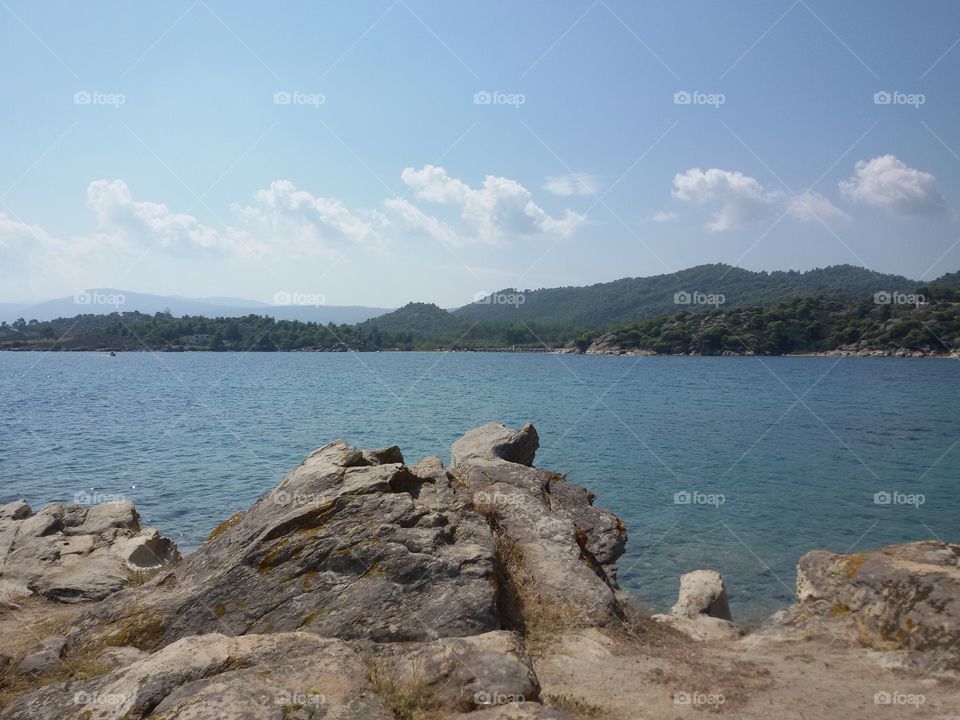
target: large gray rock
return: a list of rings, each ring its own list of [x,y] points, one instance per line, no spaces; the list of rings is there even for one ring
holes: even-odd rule
[[[92,720],[138,720],[146,717],[188,720],[250,719],[323,718],[350,720],[389,720],[392,716],[374,693],[367,678],[367,666],[360,654],[342,642],[306,633],[281,633],[232,637],[214,634],[185,638],[131,664],[91,680],[47,686],[13,702],[0,716],[4,720],[58,720],[67,716]]]
[[[671,610],[672,614],[693,618],[703,614],[712,617],[732,621],[731,614],[726,594],[725,584],[720,574],[713,570],[697,570],[684,574],[681,578],[678,600]]]
[[[578,623],[605,624],[621,617],[622,599],[615,581],[615,562],[623,550],[627,532],[615,515],[591,506],[593,496],[555,473],[500,459],[469,457],[450,473],[438,458],[425,458],[412,469],[396,461],[403,458],[397,448],[364,452],[337,440],[314,452],[279,485],[250,508],[219,525],[200,549],[138,587],[129,589],[80,619],[75,642],[96,638],[149,650],[196,633],[219,632],[230,635],[301,630],[331,637],[392,642],[474,635],[503,628],[522,629],[523,620],[518,613],[518,590],[533,607]],[[529,463],[536,444],[535,429],[492,433],[484,426],[483,437],[515,438],[515,443],[495,441],[488,449]]]
[[[422,477],[400,463],[377,461],[395,459],[397,452],[382,451],[377,459],[338,440],[314,452],[274,490],[214,530],[206,543],[171,569],[109,601],[81,623],[81,637],[117,635],[124,643],[150,649],[196,633],[217,632],[232,635],[302,630],[329,637],[362,638],[383,642],[478,634],[500,628],[494,583],[494,544],[485,521],[467,508],[467,499],[457,497],[443,468]]]
[[[624,599],[617,584],[615,563],[624,550],[627,529],[611,512],[592,507],[594,496],[578,486],[567,484],[563,475],[528,466],[532,463],[537,441],[536,431],[530,424],[517,432],[492,423],[470,432],[455,443],[452,450],[456,485],[472,495],[473,507],[488,520],[497,544],[502,615],[520,629],[550,630],[569,625],[607,624],[622,619]]]
[[[787,635],[821,635],[890,653],[893,664],[923,667],[930,670],[960,670],[960,545],[928,541],[886,547],[866,552],[845,555],[813,550],[802,557],[797,567],[797,603],[774,618],[776,628]]]
[[[538,703],[540,687],[522,635],[609,624],[623,618],[623,599],[616,582],[616,562],[627,538],[624,526],[612,513],[593,507],[594,496],[557,473],[531,467],[538,440],[532,425],[518,432],[490,424],[458,440],[457,467],[450,471],[434,456],[407,468],[398,447],[363,452],[338,440],[315,451],[280,484],[249,508],[220,524],[199,550],[165,567],[144,582],[111,595],[73,621],[68,631],[70,657],[82,657],[87,648],[108,674],[95,679],[45,687],[13,702],[0,719],[72,716],[94,718],[375,718],[408,717],[414,709],[439,717],[568,719],[564,714]],[[57,559],[41,579],[52,596],[64,593],[61,574],[79,575],[71,564],[81,558],[103,578],[109,569],[89,564],[109,535],[111,550],[133,563],[164,554],[159,535],[139,532],[134,511],[52,506],[40,514],[9,521],[28,524],[26,537],[57,537],[55,544],[19,544],[20,528],[13,548]]]
[[[430,642],[377,645],[367,642],[348,642],[300,632],[234,637],[213,633],[181,639],[152,654],[129,657],[119,667],[98,678],[50,685],[15,700],[0,715],[0,720],[58,720],[65,717],[92,720],[142,720],[149,717],[170,720],[289,720],[293,718],[337,720],[391,720],[397,717],[570,719],[567,715],[545,708],[536,702],[540,687],[519,639],[510,633],[498,631],[466,638],[446,638]]]
[[[530,659],[525,652],[520,638],[512,632],[495,631],[480,635],[463,638],[445,638],[413,647],[403,646],[386,649],[381,657],[391,661],[384,672],[393,686],[420,687],[420,692],[428,695],[444,707],[469,710],[481,707],[539,700],[540,687]]]
[[[141,528],[139,515],[130,502],[114,502],[91,506],[50,504],[34,515],[26,502],[18,501],[0,507],[0,602],[8,606],[26,591],[64,602],[99,600],[123,587],[139,572],[162,567],[179,559],[180,555],[173,541],[160,535],[154,528]]]
[[[740,630],[734,625],[727,599],[725,585],[720,574],[712,570],[696,570],[681,576],[678,601],[666,615],[654,615],[653,619],[676,629],[697,640],[717,640],[739,638]]]
[[[532,424],[528,423],[519,431],[512,430],[499,423],[489,423],[467,432],[453,444],[451,451],[451,464],[456,467],[470,460],[479,459],[503,460],[528,466],[532,465],[539,442],[538,434]]]

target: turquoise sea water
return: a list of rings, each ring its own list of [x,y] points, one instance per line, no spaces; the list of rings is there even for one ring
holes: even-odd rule
[[[145,521],[171,536],[187,551],[198,546],[215,525],[277,484],[309,451],[339,436],[362,448],[398,443],[411,464],[428,453],[449,457],[449,446],[463,431],[493,419],[515,427],[532,420],[542,437],[536,464],[567,473],[569,480],[587,486],[628,525],[630,541],[620,564],[620,582],[638,602],[659,610],[673,604],[680,574],[699,567],[717,568],[726,578],[734,618],[748,625],[792,601],[796,560],[810,548],[846,551],[917,539],[960,540],[960,362],[947,360],[780,358],[613,357],[483,353],[185,354],[0,353],[0,503],[24,497],[36,508],[52,500],[128,498],[137,504]]]

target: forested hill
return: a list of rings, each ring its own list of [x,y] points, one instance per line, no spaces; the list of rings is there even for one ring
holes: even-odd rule
[[[755,272],[714,264],[652,278],[627,279],[590,287],[496,293],[488,301],[449,312],[433,304],[415,303],[356,325],[291,321],[256,314],[214,318],[133,312],[78,316],[42,322],[20,319],[12,324],[0,321],[0,349],[131,350],[310,350],[515,349],[586,348],[605,335],[608,348],[669,353],[736,352],[745,342],[763,355],[784,352],[823,352],[851,344],[946,352],[960,344],[960,273],[951,273],[927,284],[844,265],[805,272]],[[901,297],[922,297],[913,309]]]
[[[674,296],[678,293],[723,295],[725,307],[768,307],[794,298],[822,295],[848,301],[859,300],[879,292],[910,292],[922,283],[897,275],[884,274],[848,265],[838,265],[804,272],[794,271],[755,272],[723,264],[697,266],[671,274],[625,279],[583,287],[568,287],[533,290],[506,289],[482,302],[473,303],[454,311],[455,315],[468,321],[531,322],[555,323],[586,328],[637,321],[678,311]],[[941,279],[958,286],[957,272]]]

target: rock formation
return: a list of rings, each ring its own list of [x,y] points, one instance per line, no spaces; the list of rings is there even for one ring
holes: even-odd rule
[[[785,636],[821,636],[887,652],[887,663],[960,670],[960,546],[931,540],[885,547],[867,552],[844,555],[812,550],[798,563],[796,603],[773,618],[772,628]]]
[[[181,560],[172,544],[153,530],[140,530],[137,512],[128,504],[89,508],[53,504],[34,516],[23,502],[0,507],[1,582],[64,604],[54,606],[74,613],[61,629],[42,624],[43,634],[0,658],[0,720],[142,720],[471,718],[475,720],[573,720],[558,704],[580,717],[603,717],[593,704],[566,691],[591,690],[632,713],[647,704],[620,701],[621,691],[659,705],[655,717],[676,717],[678,699],[718,698],[741,711],[747,687],[762,693],[779,681],[741,657],[723,660],[741,633],[733,624],[723,580],[714,570],[699,570],[682,576],[677,604],[655,623],[631,610],[618,586],[616,564],[626,544],[626,530],[616,515],[593,506],[594,495],[556,473],[532,466],[539,439],[531,424],[517,431],[493,423],[464,434],[452,447],[453,467],[432,456],[408,467],[398,447],[362,451],[337,440],[317,450],[253,506],[218,525],[201,548]],[[933,666],[936,656],[956,670],[960,630],[960,545],[916,543],[848,556],[811,552],[799,563],[797,603],[765,630],[772,639],[825,634],[834,648],[837,638]],[[715,640],[708,655],[695,648],[681,632],[699,640]],[[7,678],[23,689],[9,702],[2,696]],[[154,571],[129,584],[133,571],[149,567]],[[766,698],[756,716],[768,717],[772,703]]]
[[[62,602],[99,600],[125,586],[136,573],[156,569],[181,558],[175,544],[152,528],[141,529],[139,515],[130,502],[112,502],[92,506],[51,504],[34,514],[27,502],[17,501],[0,507],[0,603],[16,605],[16,600],[34,593]]]
[[[626,530],[616,516],[592,506],[594,496],[557,473],[531,467],[539,440],[531,424],[516,432],[492,423],[468,433],[453,445],[454,466],[448,471],[439,458],[427,458],[408,468],[398,447],[364,452],[338,440],[316,450],[279,485],[246,510],[218,525],[201,548],[140,584],[114,594],[77,619],[67,635],[69,648],[114,648],[111,673],[69,686],[70,697],[82,693],[76,712],[95,718],[317,717],[390,718],[397,703],[432,703],[452,714],[474,711],[473,717],[517,717],[567,717],[538,703],[539,685],[522,638],[621,621],[626,603],[616,583],[616,561],[625,548]],[[55,685],[25,697],[0,718],[53,718],[69,696],[65,686]]]
[[[720,574],[712,570],[697,570],[681,576],[679,596],[676,604],[664,615],[654,615],[652,619],[675,628],[697,640],[731,639],[740,636],[740,631],[733,623],[727,599],[725,585]]]

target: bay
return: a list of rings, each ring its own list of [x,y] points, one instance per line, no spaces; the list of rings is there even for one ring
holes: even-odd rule
[[[810,548],[846,552],[892,543],[935,538],[956,542],[960,506],[960,364],[952,360],[821,358],[618,357],[499,353],[124,353],[112,358],[96,353],[0,353],[0,503],[23,497],[36,509],[50,501],[130,499],[148,524],[175,538],[183,550],[195,549],[217,523],[249,505],[278,482],[313,449],[337,437],[366,448],[398,444],[411,464],[427,454],[449,458],[449,446],[462,432],[493,419],[515,427],[532,420],[542,437],[536,465],[563,472],[598,495],[595,503],[615,511],[628,526],[630,541],[620,564],[620,582],[634,600],[653,610],[666,610],[675,599],[680,573],[703,567],[719,570],[726,580],[735,619],[749,626],[793,600],[796,561]]]

